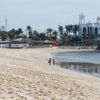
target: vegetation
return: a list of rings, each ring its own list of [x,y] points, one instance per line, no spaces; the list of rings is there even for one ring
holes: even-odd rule
[[[26,29],[25,33],[22,29],[23,28],[14,29],[14,28],[6,32],[3,27],[3,30],[0,30],[0,37],[1,41],[13,41],[14,39],[21,38],[26,42],[27,39],[27,43],[29,41],[36,41],[47,40],[59,43],[58,45],[66,45],[64,46],[71,45],[98,45],[98,43],[97,39],[100,38],[100,35],[96,34],[84,34],[80,35],[78,34],[79,32],[79,26],[77,25],[65,25],[64,27],[60,25],[58,27],[58,32],[57,30],[53,30],[52,28],[45,29],[47,30],[44,32],[39,33],[37,30],[33,30],[31,26],[29,24],[26,28]]]

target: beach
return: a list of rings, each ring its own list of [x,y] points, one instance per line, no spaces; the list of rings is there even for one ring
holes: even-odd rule
[[[54,47],[52,48],[36,48],[30,49],[26,48],[22,49],[0,49],[0,100],[100,100],[100,79],[95,77],[67,70],[67,69],[60,68],[60,67],[56,65],[54,67],[53,65],[49,66],[48,61],[49,58],[53,56],[50,55],[53,53],[63,52],[82,51],[87,51],[84,49],[85,50],[77,49],[63,49]]]

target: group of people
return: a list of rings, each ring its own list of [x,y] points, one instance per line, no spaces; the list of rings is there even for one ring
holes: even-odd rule
[[[50,66],[51,65],[55,65],[55,59],[53,58],[49,58],[48,62]]]

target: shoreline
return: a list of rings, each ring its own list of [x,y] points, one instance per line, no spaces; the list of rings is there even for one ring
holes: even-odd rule
[[[34,100],[40,100],[47,97],[47,98],[51,99],[58,100],[57,98],[59,98],[64,99],[66,96],[67,100],[83,100],[99,100],[100,96],[100,88],[99,83],[100,85],[100,79],[91,76],[78,73],[63,69],[55,65],[56,66],[49,66],[48,64],[48,60],[52,53],[62,52],[66,52],[75,51],[75,50],[68,49],[50,48],[36,48],[34,49],[0,49],[0,100],[9,100],[7,99],[13,100],[17,100],[15,99],[22,100],[30,100],[34,98]]]
[[[78,73],[81,73],[92,76],[99,78],[100,78],[100,64],[89,63],[85,62],[87,63],[83,62],[60,62],[59,65],[60,67],[66,69],[66,70],[70,70]]]

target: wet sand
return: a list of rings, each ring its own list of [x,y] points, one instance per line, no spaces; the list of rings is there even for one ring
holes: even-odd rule
[[[48,48],[38,48],[36,49],[0,49],[0,100],[61,100],[59,99],[66,100],[100,100],[100,79],[98,78],[83,74],[74,72],[64,69],[61,68],[55,65],[56,66],[49,66],[48,64],[48,60],[51,55],[51,53],[64,52],[75,51],[79,51],[76,49],[77,50],[68,49]]]

